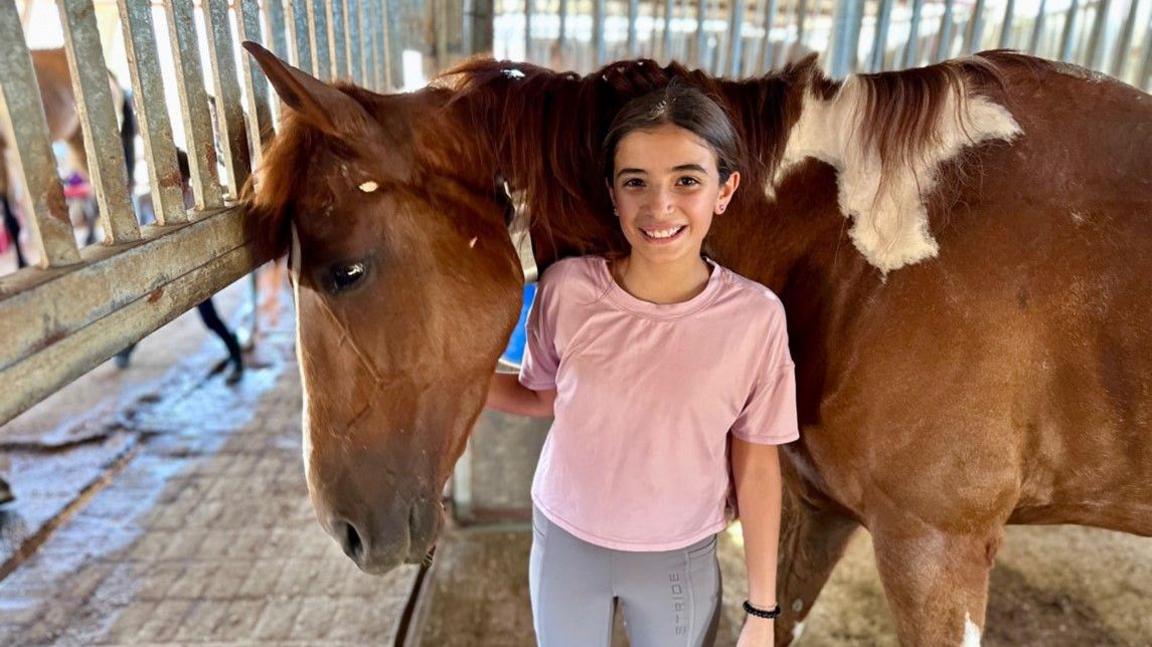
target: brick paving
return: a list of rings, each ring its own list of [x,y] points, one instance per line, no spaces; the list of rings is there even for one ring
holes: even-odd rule
[[[106,486],[77,508],[26,561],[0,583],[0,645],[273,644],[292,645],[393,644],[417,575],[417,567],[403,567],[381,578],[360,573],[318,526],[308,501],[301,460],[299,416],[301,396],[289,329],[265,333],[254,364],[240,389],[228,389],[218,380],[142,413],[133,425],[144,437],[119,472],[111,475]]]

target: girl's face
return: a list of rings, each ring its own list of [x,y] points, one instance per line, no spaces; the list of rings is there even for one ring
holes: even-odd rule
[[[634,252],[652,261],[664,262],[699,256],[702,243],[710,227],[713,216],[724,212],[739,183],[739,173],[733,173],[726,182],[720,183],[716,155],[704,141],[692,132],[671,124],[664,124],[654,129],[630,132],[619,141],[615,156],[615,173],[609,189],[622,229]]]

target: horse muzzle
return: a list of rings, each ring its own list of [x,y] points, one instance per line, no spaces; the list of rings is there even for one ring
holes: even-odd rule
[[[341,547],[346,555],[364,572],[377,575],[384,574],[403,564],[420,564],[428,562],[443,523],[443,507],[438,499],[417,499],[413,500],[397,499],[389,514],[376,516],[371,515],[359,520],[347,516],[333,515],[324,525],[326,530]]]

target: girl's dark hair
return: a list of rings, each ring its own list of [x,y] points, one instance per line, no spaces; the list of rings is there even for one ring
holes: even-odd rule
[[[627,135],[635,131],[650,130],[665,124],[671,124],[692,132],[703,140],[715,153],[721,183],[726,182],[733,172],[739,170],[738,162],[741,158],[739,139],[727,113],[701,90],[673,79],[667,86],[629,101],[614,118],[602,147],[602,165],[604,176],[611,186],[615,172],[615,154],[620,141]]]

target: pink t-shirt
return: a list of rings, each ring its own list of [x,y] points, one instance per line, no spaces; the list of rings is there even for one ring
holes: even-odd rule
[[[727,433],[753,443],[782,444],[798,439],[793,364],[788,350],[785,314],[781,302],[769,289],[714,263],[705,290],[686,302],[660,305],[635,298],[616,283],[603,256],[585,256],[559,260],[544,271],[527,323],[527,341],[519,381],[532,390],[557,389],[552,423],[532,483],[532,500],[550,521],[587,542],[618,550],[647,551],[680,549],[723,529],[729,484]]]

